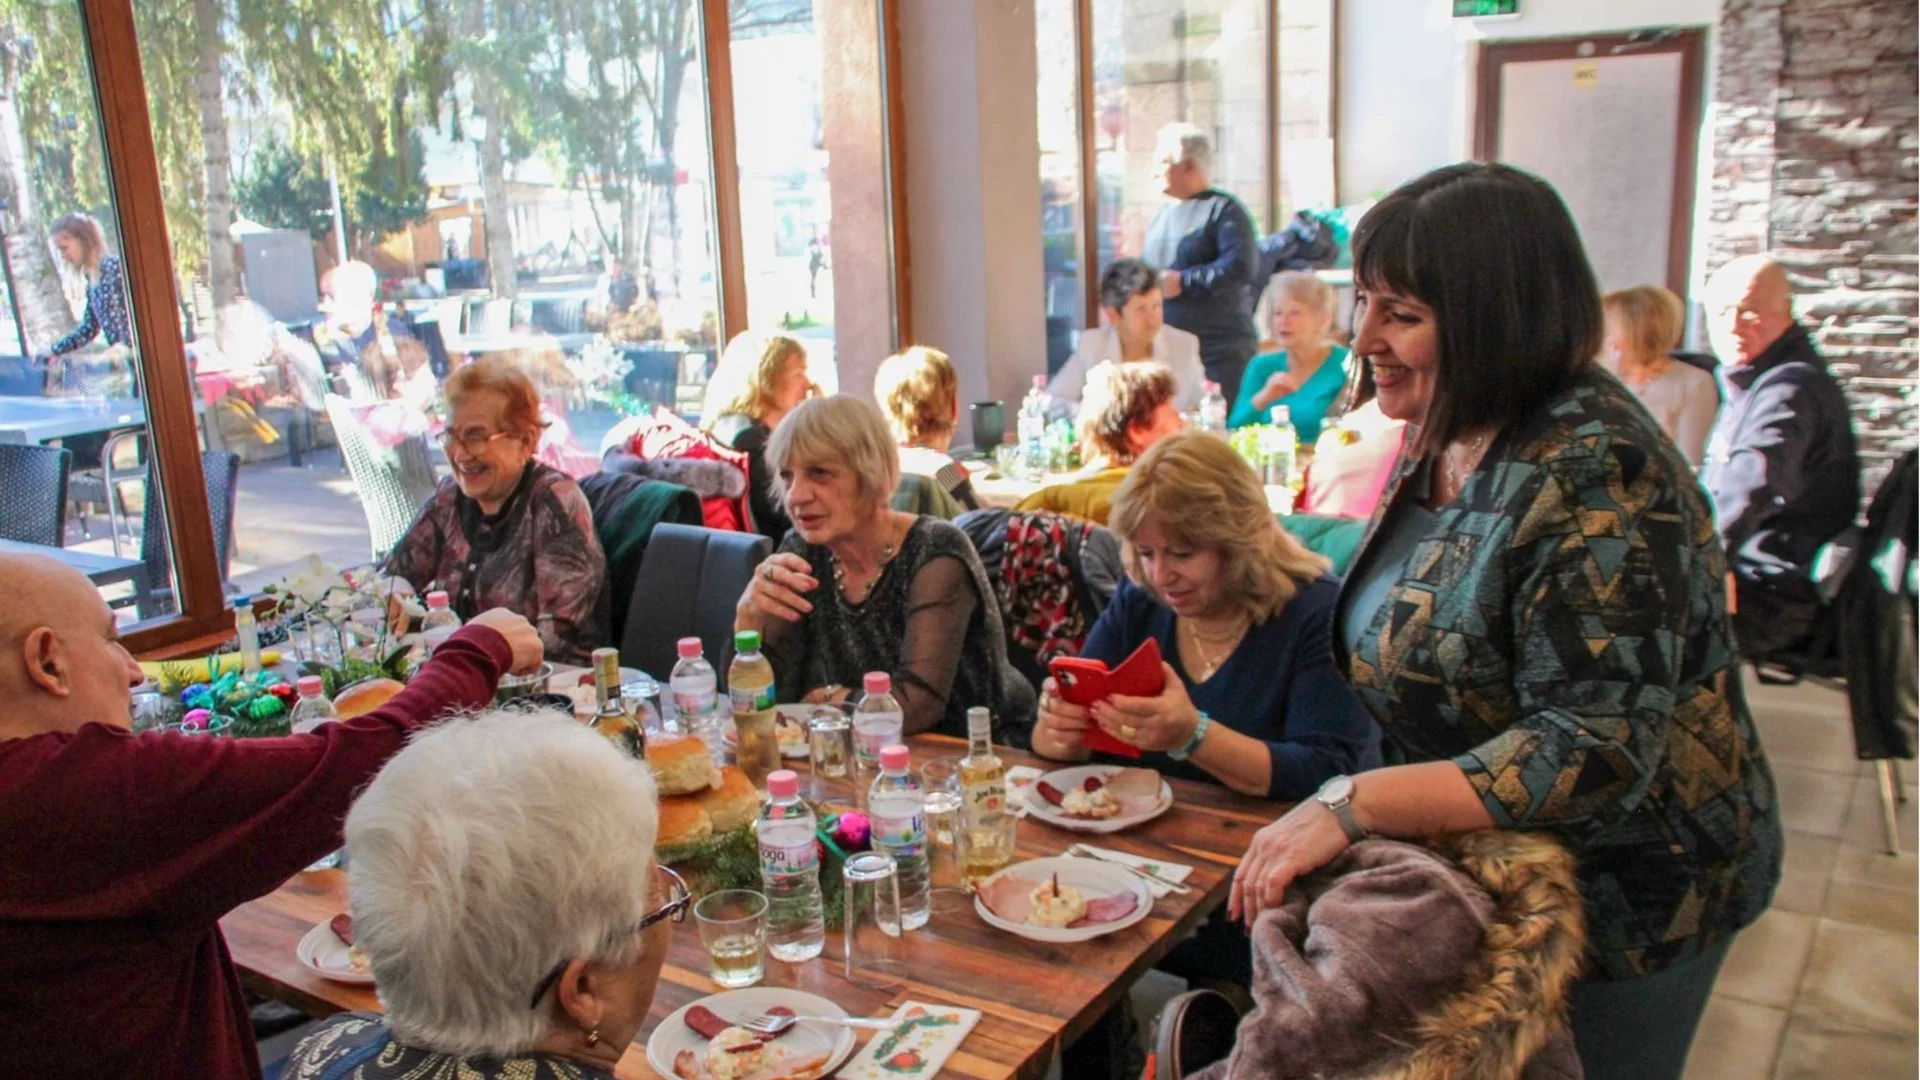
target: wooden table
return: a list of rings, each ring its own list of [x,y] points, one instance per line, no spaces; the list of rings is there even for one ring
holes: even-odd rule
[[[840,977],[831,960],[838,950],[830,933],[827,956],[801,965],[769,960],[765,985],[803,989],[837,1002],[854,1015],[885,1016],[906,999],[979,1008],[985,1016],[940,1075],[973,1078],[1038,1077],[1148,970],[1225,900],[1232,870],[1258,828],[1279,816],[1282,806],[1247,798],[1213,785],[1171,779],[1176,804],[1160,818],[1122,834],[1087,838],[1096,844],[1192,865],[1192,895],[1160,898],[1148,918],[1125,929],[1080,945],[1052,945],[1019,938],[989,927],[970,909],[934,915],[927,927],[904,937],[907,966],[915,978],[891,993],[854,986]],[[234,910],[222,923],[232,956],[249,988],[320,1017],[342,1010],[379,1008],[371,989],[334,983],[309,974],[295,957],[295,944],[311,927],[345,909],[345,880],[339,871],[300,874],[270,895]],[[643,1047],[655,1024],[685,1004],[722,990],[706,977],[707,960],[692,921],[676,928],[647,1024],[621,1061],[619,1075],[627,1080],[655,1080]],[[1080,837],[1028,817],[1019,824],[1017,859],[1056,855]],[[910,740],[917,761],[966,753],[964,741],[942,736],[920,736]],[[1001,751],[1010,764],[1049,765],[1022,753]]]

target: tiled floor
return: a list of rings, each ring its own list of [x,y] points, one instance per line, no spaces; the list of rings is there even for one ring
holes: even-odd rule
[[[1920,1071],[1916,1016],[1920,1008],[1915,979],[1920,960],[1916,936],[1916,802],[1908,801],[1898,813],[1903,855],[1884,855],[1880,806],[1872,775],[1852,754],[1853,741],[1843,696],[1820,686],[1762,687],[1749,683],[1749,695],[1764,747],[1774,766],[1787,834],[1785,872],[1772,909],[1738,938],[1719,979],[1689,1061],[1688,1080],[1911,1077]],[[1913,763],[1903,763],[1903,780],[1911,800],[1915,794]]]

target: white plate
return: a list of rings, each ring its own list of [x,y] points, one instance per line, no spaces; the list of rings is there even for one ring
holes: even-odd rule
[[[1043,775],[1026,787],[1026,800],[1031,815],[1053,826],[1072,831],[1101,834],[1118,832],[1153,819],[1166,812],[1173,803],[1173,791],[1163,776],[1160,797],[1154,808],[1146,811],[1122,814],[1106,819],[1079,818],[1067,815],[1038,793],[1038,783],[1045,782],[1063,792],[1081,788],[1088,776],[1098,776],[1104,781],[1123,767],[1112,765],[1086,765],[1056,770]]]
[[[349,958],[350,947],[335,934],[329,923],[322,923],[313,927],[296,945],[296,954],[301,963],[311,971],[324,978],[345,984],[362,985],[373,985],[375,981],[371,973],[357,973],[351,970]]]
[[[1009,866],[982,882],[980,888],[1009,875],[1030,880],[1036,887],[1057,873],[1061,884],[1078,889],[1088,900],[1131,892],[1139,899],[1132,913],[1120,920],[1081,928],[1051,928],[1004,920],[990,911],[977,891],[974,900],[976,911],[990,925],[1033,940],[1055,943],[1083,942],[1127,927],[1144,919],[1151,911],[1154,900],[1145,881],[1122,867],[1097,860],[1060,856],[1031,860]]]
[[[813,706],[776,705],[777,712],[782,716],[798,720],[804,731],[807,725],[807,712]],[[781,746],[781,757],[788,759],[804,760],[810,758],[810,751],[807,743],[804,739],[799,746]],[[723,744],[728,750],[737,752],[737,729],[729,723],[723,730],[722,737]]]
[[[648,1063],[661,1077],[674,1077],[673,1060],[682,1049],[694,1049],[703,1062],[709,1040],[686,1025],[684,1016],[695,1005],[703,1005],[723,1019],[735,1023],[749,1016],[763,1014],[775,1006],[785,1006],[799,1015],[846,1018],[846,1011],[826,998],[800,991],[774,987],[753,987],[711,995],[678,1009],[657,1026],[647,1042]],[[824,1076],[851,1057],[855,1042],[853,1030],[844,1026],[802,1021],[769,1044],[781,1048],[789,1060],[804,1060],[823,1054],[831,1055],[817,1075]]]

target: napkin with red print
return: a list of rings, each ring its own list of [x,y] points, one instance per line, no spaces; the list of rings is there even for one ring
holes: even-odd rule
[[[877,1033],[836,1075],[843,1080],[892,1080],[896,1078],[923,1078],[937,1075],[947,1060],[960,1046],[982,1015],[979,1010],[909,1001],[899,1007],[892,1018],[896,1025],[891,1031]]]

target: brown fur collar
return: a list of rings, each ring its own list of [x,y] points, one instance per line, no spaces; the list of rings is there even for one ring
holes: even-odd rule
[[[1423,1016],[1413,1030],[1413,1053],[1367,1080],[1513,1080],[1522,1076],[1556,1075],[1556,1062],[1572,1057],[1571,1039],[1565,1018],[1568,996],[1579,972],[1587,940],[1574,856],[1550,836],[1504,830],[1483,830],[1446,838],[1428,845],[1484,887],[1496,905],[1477,959],[1466,974],[1458,992]]]

